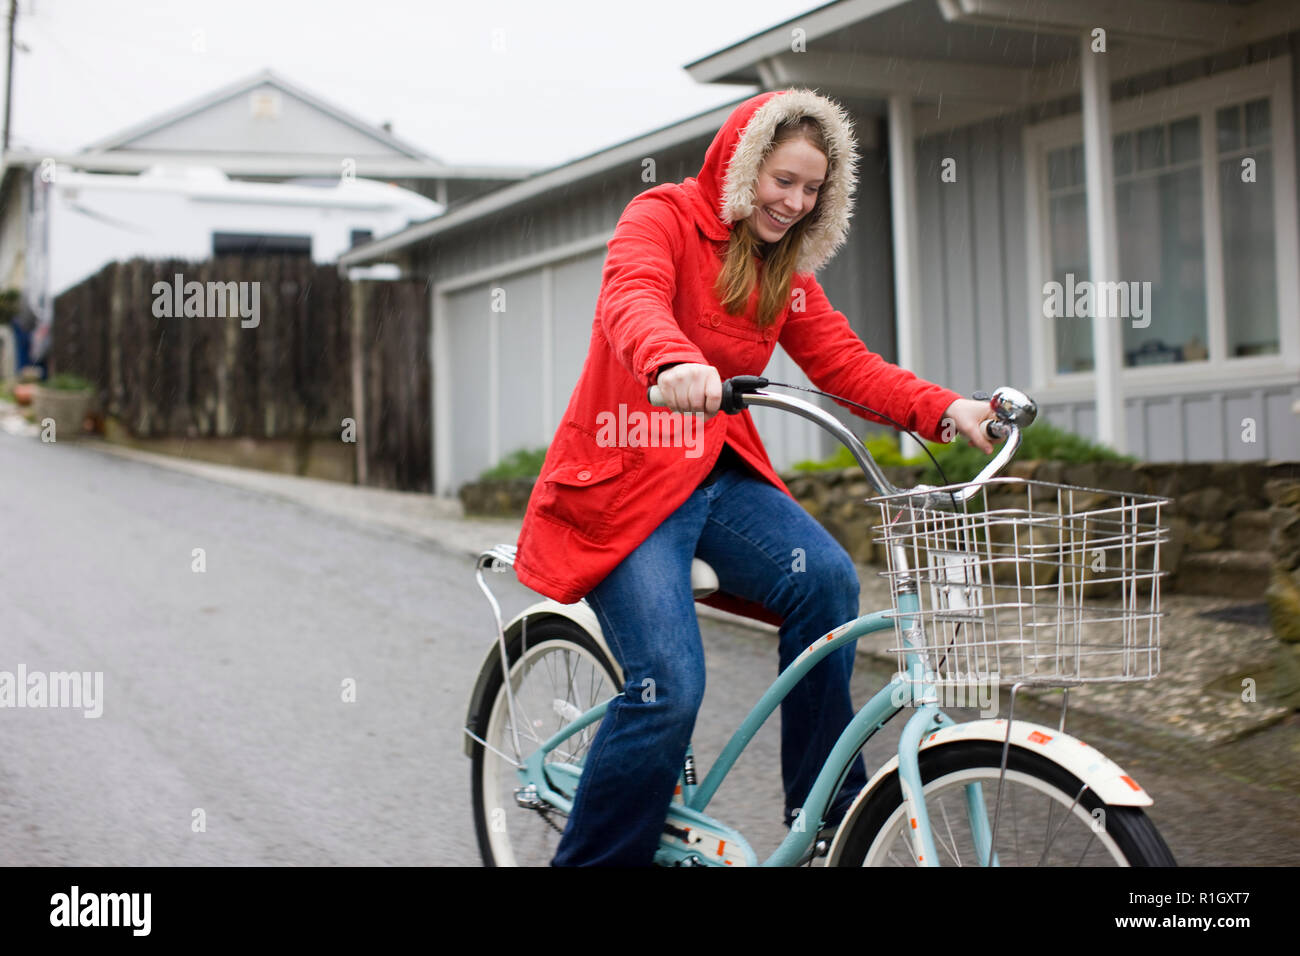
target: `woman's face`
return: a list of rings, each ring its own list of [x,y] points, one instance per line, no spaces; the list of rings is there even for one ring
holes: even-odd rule
[[[793,224],[813,210],[829,166],[826,156],[804,138],[795,138],[780,144],[768,156],[759,172],[756,193],[756,206],[748,221],[763,241],[772,242],[780,240]]]

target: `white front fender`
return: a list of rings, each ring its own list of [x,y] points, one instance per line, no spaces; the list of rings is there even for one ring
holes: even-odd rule
[[[1041,755],[1074,775],[1107,804],[1125,806],[1151,806],[1154,800],[1121,767],[1086,742],[1058,730],[1028,721],[1015,720],[1012,727],[1010,740],[1011,744]],[[919,750],[965,740],[1006,741],[1007,727],[1005,719],[973,721],[946,726],[927,735]],[[853,818],[882,780],[898,769],[898,759],[897,754],[877,771],[859,794],[845,815],[845,821]],[[842,841],[846,828],[840,826],[828,854],[828,865],[834,865],[842,848]]]

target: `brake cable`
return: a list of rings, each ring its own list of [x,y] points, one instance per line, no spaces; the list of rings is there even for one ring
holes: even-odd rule
[[[901,432],[908,434],[917,443],[930,459],[934,465],[941,479],[941,484],[945,486],[951,484],[938,461],[923,441],[912,431],[883,413],[855,401],[807,386],[776,382],[764,379],[765,384],[759,387],[774,386],[803,391],[825,397],[860,409],[882,420]]]

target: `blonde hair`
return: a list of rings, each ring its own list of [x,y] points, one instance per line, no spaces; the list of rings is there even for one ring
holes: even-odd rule
[[[774,324],[789,298],[792,279],[805,233],[820,219],[823,205],[820,194],[811,214],[796,222],[778,241],[765,246],[747,219],[734,224],[724,259],[713,290],[726,311],[735,316],[744,315],[759,277],[760,267],[755,258],[762,257],[761,282],[756,320],[760,329]],[[763,154],[764,162],[780,144],[801,137],[828,157],[827,183],[833,178],[825,132],[817,120],[810,116],[803,116],[780,124]]]

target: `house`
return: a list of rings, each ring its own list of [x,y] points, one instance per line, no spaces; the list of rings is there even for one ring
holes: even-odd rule
[[[0,159],[0,289],[23,288],[25,302],[42,322],[49,322],[51,297],[111,260],[133,256],[206,258],[225,251],[302,252],[319,261],[333,261],[340,252],[524,177],[526,168],[448,165],[394,136],[391,129],[369,125],[270,71],[262,71],[69,155],[9,150]]]
[[[686,65],[699,82],[736,84],[744,98],[761,89],[809,86],[842,102],[856,120],[862,157],[852,238],[817,278],[869,347],[923,376],[967,393],[1011,383],[1033,395],[1052,422],[1150,461],[1300,459],[1300,316],[1296,134],[1300,7],[1291,2],[1133,0],[1121,6],[1061,0],[838,0]],[[544,445],[552,434],[585,354],[606,242],[626,202],[655,183],[696,175],[707,145],[735,103],[537,174],[340,257],[344,267],[385,260],[432,281],[435,488],[444,495],[517,447]],[[775,465],[830,451],[830,440],[791,416],[754,414]],[[768,377],[801,381],[779,349]]]

